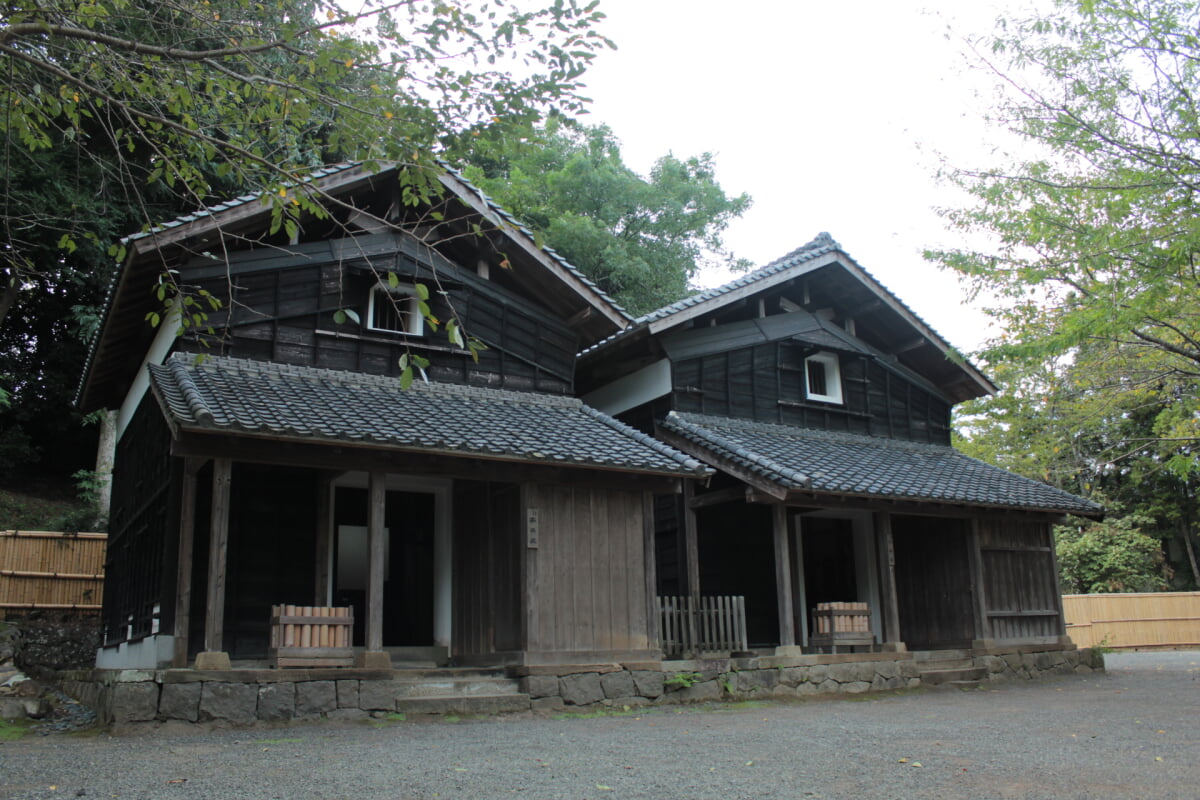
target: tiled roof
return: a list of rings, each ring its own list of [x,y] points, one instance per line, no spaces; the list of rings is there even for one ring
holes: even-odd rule
[[[211,356],[204,358],[178,353],[161,366],[150,366],[152,387],[174,426],[186,430],[276,437],[295,441],[359,443],[392,449],[668,475],[698,476],[710,472],[702,463],[587,406],[575,398],[446,384],[417,383],[402,391],[397,378]]]
[[[703,452],[729,461],[783,489],[818,493],[1080,514],[1094,517],[1104,512],[1100,505],[963,455],[952,447],[762,423],[749,420],[671,412],[661,426]]]

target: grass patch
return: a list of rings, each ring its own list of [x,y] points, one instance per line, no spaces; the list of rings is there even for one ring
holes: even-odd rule
[[[13,488],[0,487],[0,528],[8,530],[61,530],[61,521],[77,518],[86,513],[88,507],[76,497],[74,488],[67,484],[66,486]]]
[[[30,728],[32,723],[28,720],[14,720],[12,721],[0,719],[0,742],[16,741],[22,738],[30,732]]]

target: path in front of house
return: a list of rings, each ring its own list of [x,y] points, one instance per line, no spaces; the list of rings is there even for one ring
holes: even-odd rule
[[[400,800],[530,798],[550,800],[846,798],[1195,798],[1200,788],[1200,652],[1110,654],[1108,674],[1003,684],[977,691],[942,690],[777,702],[663,708],[607,717],[542,718],[525,715],[478,720],[342,725],[307,724],[275,729],[200,731],[163,727],[118,737],[49,735],[0,744],[0,798],[166,798],[324,800],[339,798]]]

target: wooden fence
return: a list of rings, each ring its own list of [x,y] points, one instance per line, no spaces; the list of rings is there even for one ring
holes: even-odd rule
[[[1178,592],[1174,593],[1146,593],[1075,595],[1063,595],[1063,606],[1068,634],[1078,647],[1100,646],[1116,648],[1200,648],[1200,592]]]
[[[0,531],[0,613],[23,609],[71,610],[97,614],[101,607],[107,533],[67,533],[30,531]]]
[[[747,651],[747,641],[744,596],[710,596],[695,598],[688,596],[658,596],[658,602],[662,648],[666,658],[678,658],[688,654]]]

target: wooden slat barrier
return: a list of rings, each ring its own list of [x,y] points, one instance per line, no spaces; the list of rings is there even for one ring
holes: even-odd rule
[[[107,533],[70,533],[39,531],[0,531],[0,609],[49,610],[95,612],[101,608]]]
[[[812,612],[812,627],[810,631],[809,644],[815,647],[831,647],[835,653],[838,646],[871,646],[875,642],[870,623],[870,608],[868,603],[862,602],[820,602]]]
[[[744,596],[708,596],[697,598],[686,596],[658,596],[658,603],[662,647],[665,656],[669,658],[705,652],[734,652],[747,650],[747,641]]]
[[[1169,593],[1123,593],[1062,596],[1068,635],[1078,647],[1101,646],[1115,648],[1200,648],[1200,592],[1173,592]]]
[[[353,607],[318,607],[287,605],[272,606],[269,658],[273,667],[326,667],[353,666],[354,654],[352,646]]]

